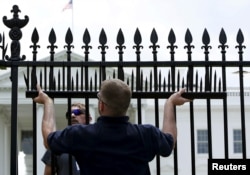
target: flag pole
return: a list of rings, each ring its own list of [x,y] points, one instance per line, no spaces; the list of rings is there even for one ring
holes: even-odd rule
[[[74,10],[73,4],[73,0],[69,0],[71,1],[71,22],[72,34],[74,37],[74,14],[73,10]]]
[[[73,35],[74,31],[74,19],[73,4],[73,0],[69,0],[68,2],[63,9],[64,12],[66,10],[69,9],[71,10],[71,27],[70,28]]]

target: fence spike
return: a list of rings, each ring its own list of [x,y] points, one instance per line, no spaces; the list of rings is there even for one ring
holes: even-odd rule
[[[37,43],[39,40],[39,36],[37,31],[36,28],[35,28],[32,34],[32,38],[31,39],[33,43],[34,44],[29,47],[32,48],[33,48],[33,53],[32,51],[33,55],[33,61],[36,61],[37,59],[37,48],[40,48],[39,44],[38,46]]]
[[[157,61],[157,48],[161,48],[159,47],[161,46],[157,45],[156,44],[158,40],[158,37],[156,32],[154,28],[151,34],[151,41],[153,45],[150,45],[149,48],[152,48],[153,52],[152,50],[153,56],[153,60],[156,61]],[[158,68],[154,67],[156,73],[157,70],[157,69]]]
[[[60,91],[61,81],[61,73],[59,69],[58,74],[58,91]]]
[[[219,78],[219,82],[218,91],[221,92],[221,78]]]
[[[37,80],[36,73],[36,69],[32,68],[31,77],[31,88],[32,90],[36,90]]]
[[[133,46],[133,49],[136,49],[135,54],[136,52],[137,57],[137,61],[140,61],[140,53],[142,52],[139,50],[144,48],[142,47],[144,46],[140,45],[142,41],[141,35],[139,30],[137,27],[134,37],[134,43],[137,44]]]
[[[140,85],[140,90],[143,91],[143,72],[142,69],[140,74],[141,76],[140,75],[141,79],[139,80],[141,80]]]
[[[189,29],[187,29],[185,36],[185,40],[186,44],[190,45],[191,44],[193,40],[192,35]]]
[[[186,75],[186,91],[188,92],[190,89],[189,90],[190,86],[190,73],[189,68]],[[178,70],[178,72],[179,72],[179,71]]]
[[[56,43],[56,35],[54,29],[52,28],[49,35],[49,42],[52,46],[53,45]]]
[[[163,83],[163,92],[166,92],[166,78],[164,76]]]
[[[127,47],[123,45],[125,41],[124,40],[124,36],[122,30],[120,29],[117,36],[117,40],[118,46],[115,47],[115,48],[120,50],[118,51],[119,57],[119,61],[123,61],[123,49],[124,49]]]
[[[174,32],[172,28],[171,29],[169,33],[168,40],[170,44],[174,44],[176,41],[176,37]]]
[[[195,92],[198,92],[198,69],[196,72],[195,86]]]
[[[170,92],[171,82],[171,78],[170,71],[169,69],[168,76],[168,92]],[[177,82],[178,82],[178,81],[177,80]]]
[[[153,81],[152,78],[153,80],[152,76],[153,78],[152,71],[151,69],[150,74],[150,92],[152,92],[153,82]]]
[[[93,90],[97,91],[97,85],[98,87],[97,82],[97,71],[96,69],[94,74],[95,80],[95,89]]]
[[[65,38],[65,42],[69,45],[71,45],[73,41],[73,36],[70,28],[68,28]]]
[[[91,39],[88,29],[86,28],[84,32],[83,38],[83,42],[86,46],[87,45],[90,43]]]
[[[205,91],[209,91],[209,71],[207,68],[205,71]]]
[[[107,37],[105,32],[104,29],[102,29],[99,37],[99,43],[104,46],[107,42]]]
[[[131,90],[134,91],[134,70],[132,70],[131,77]]]
[[[75,78],[71,77],[71,90],[74,91],[74,79]]]
[[[170,44],[170,46],[167,46],[167,49],[170,49],[171,59],[172,61],[174,58],[175,48],[179,48],[175,45],[174,44],[176,41],[176,39],[173,29],[171,28],[168,38],[168,40]]]
[[[49,90],[53,90],[53,76],[54,74],[53,67],[50,68],[49,77]]]
[[[129,77],[127,77],[126,82],[129,87],[130,85],[130,81]],[[131,88],[131,87],[130,86],[130,88]]]
[[[90,81],[90,91],[94,90],[93,89],[93,80],[91,76]]]
[[[73,36],[71,31],[69,27],[68,29],[65,37],[65,41],[67,45],[64,46],[64,48],[67,48],[67,51],[69,55],[71,52],[71,48],[75,48],[74,47],[72,44],[73,40]]]
[[[212,91],[212,78],[213,80],[212,72],[213,74],[212,69],[212,65],[210,68],[209,82],[209,91]]]
[[[84,50],[85,56],[85,61],[89,61],[88,60],[89,49],[92,49],[92,46],[89,46],[89,44],[91,40],[90,35],[88,29],[85,29],[83,36],[83,43],[86,45],[81,47],[82,49],[85,48],[85,52]]]
[[[84,80],[83,76],[84,76],[83,70],[83,66],[81,66],[81,67],[80,71],[81,69],[80,76],[80,90],[83,91],[83,85],[84,87],[83,83],[83,78]],[[88,80],[86,78],[85,83],[85,90],[88,90],[89,86],[88,88],[88,82],[87,84]],[[87,71],[87,75],[88,74],[87,70],[88,71],[87,69],[86,71],[87,67],[86,65],[85,70],[85,75]]]
[[[79,89],[79,75],[78,70],[77,68],[76,75],[76,91],[80,90]]]
[[[207,29],[205,29],[203,33],[202,40],[203,44],[208,45],[210,43],[210,39]]]
[[[31,67],[27,66],[27,84],[26,82],[27,89],[31,89],[29,88],[30,74],[30,68]]]
[[[237,34],[237,43],[241,45],[241,43],[242,45],[244,41],[244,37],[242,32],[240,28]]]
[[[113,78],[116,78],[116,74],[114,69],[113,72]]]
[[[33,31],[32,35],[31,40],[33,44],[34,45],[29,47],[34,49],[34,50],[35,52],[37,48],[40,48],[39,44],[38,46],[37,44],[39,40],[39,35],[37,30],[36,27]]]
[[[158,86],[158,90],[160,93],[161,89],[161,80],[162,76],[161,71],[159,71],[159,75]]]
[[[65,71],[65,65],[63,65],[62,70],[63,71],[62,74],[62,89],[64,92],[65,88],[65,78],[66,80]]]
[[[184,88],[185,88],[185,84],[184,77],[182,79],[182,83],[181,87]],[[177,86],[178,90],[177,88],[177,92],[179,89],[178,87],[180,86]]]
[[[53,85],[52,89],[55,90],[56,90],[56,80],[54,76],[53,81]]]
[[[25,82],[26,88],[29,89],[29,85],[28,82],[29,84],[28,80],[30,80],[25,76],[27,75],[23,74]]]
[[[55,45],[56,41],[56,35],[54,30],[53,27],[49,35],[49,40],[50,46],[47,46],[47,48],[50,48],[51,52],[50,50],[51,56],[54,54],[54,49],[58,47]],[[53,61],[52,59],[51,61]]]
[[[237,39],[236,37],[237,41],[237,43],[240,44],[235,47],[236,48],[240,49],[239,50],[238,54],[239,52],[239,58],[240,56],[239,60],[242,61],[243,59],[243,54],[242,56],[243,52],[243,49],[246,48],[244,45],[242,45],[244,41],[244,37],[242,32],[240,28],[237,34]]]
[[[43,83],[42,78],[43,78],[42,74],[42,70],[40,70],[40,85],[42,89],[43,86],[42,81]]]
[[[222,27],[219,37],[219,42],[222,44],[217,47],[222,49],[221,54],[222,52],[222,60],[225,61],[225,59],[226,55],[225,57],[226,50],[224,49],[228,48],[228,45],[226,45],[227,39],[226,33],[225,32],[223,28]]]
[[[222,28],[219,35],[219,42],[223,45],[225,45],[227,41],[227,37],[225,32],[223,28]]]
[[[200,84],[200,92],[203,92],[202,88],[203,90],[203,84],[202,79],[201,77]]]
[[[134,35],[134,42],[136,45],[140,45],[142,41],[142,39],[139,29],[137,28]]]
[[[195,48],[194,45],[191,45],[192,41],[193,41],[191,33],[189,29],[187,29],[185,36],[185,41],[187,44],[188,45],[184,46],[184,50],[186,48],[187,49],[188,59],[190,62],[191,60],[192,48]]]
[[[119,29],[117,37],[117,42],[119,45],[123,45],[125,41],[123,33],[121,29]]]
[[[152,30],[150,39],[151,43],[153,43],[154,46],[158,41],[158,36],[156,31],[154,27],[153,30]],[[158,47],[159,47],[159,46],[158,45]]]
[[[217,74],[215,70],[214,77],[214,92],[216,92],[217,84]],[[211,84],[211,86],[212,86],[212,85]]]
[[[118,77],[119,79],[124,81],[124,72],[122,67],[120,65],[118,68]]]
[[[0,39],[1,37],[0,44],[2,41],[2,46],[0,46],[0,47],[2,50],[2,60],[4,60],[8,46],[8,45],[7,43],[5,47],[5,36],[3,32],[3,36],[2,38],[0,33]],[[1,67],[0,66],[0,68],[1,68]]]
[[[202,40],[202,41],[204,45],[205,46],[200,47],[206,51],[204,51],[205,55],[205,60],[208,61],[209,48],[210,49],[213,47],[209,46],[210,40],[209,34],[208,33],[206,28],[203,33]]]
[[[180,87],[180,71],[178,69],[177,76],[177,91],[179,91]]]

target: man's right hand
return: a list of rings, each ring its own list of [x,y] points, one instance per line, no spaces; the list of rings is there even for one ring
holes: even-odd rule
[[[33,99],[34,101],[34,102],[42,104],[44,104],[52,102],[52,100],[47,94],[43,92],[40,86],[40,85],[37,84],[37,86],[38,96]]]

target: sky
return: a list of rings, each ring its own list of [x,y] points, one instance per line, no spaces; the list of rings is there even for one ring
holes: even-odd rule
[[[211,53],[211,60],[216,59],[220,59],[220,51],[218,50],[219,40],[219,34],[222,28],[226,31],[229,46],[228,53],[228,59],[238,59],[237,54],[237,50],[235,49],[237,32],[241,29],[245,38],[244,44],[248,47],[244,50],[246,59],[249,59],[250,33],[250,23],[248,18],[250,15],[250,0],[156,0],[73,0],[73,8],[62,11],[69,0],[0,0],[0,16],[7,16],[8,19],[12,18],[11,9],[14,4],[18,5],[21,11],[19,18],[23,19],[25,15],[29,16],[29,23],[22,29],[23,37],[20,41],[22,45],[21,54],[29,55],[26,58],[29,59],[30,49],[29,49],[32,31],[36,28],[40,38],[39,43],[42,47],[38,50],[40,58],[49,54],[47,47],[48,43],[48,35],[53,27],[57,36],[57,41],[58,49],[55,51],[62,51],[65,44],[65,35],[69,27],[72,31],[74,36],[74,43],[75,47],[73,51],[82,55],[82,37],[86,27],[90,33],[92,49],[90,55],[92,59],[97,60],[101,58],[99,49],[96,48],[99,46],[99,34],[103,28],[107,35],[109,48],[106,56],[112,60],[118,59],[118,52],[115,48],[116,44],[116,39],[119,29],[122,29],[125,39],[125,43],[126,47],[124,55],[128,59],[135,60],[133,37],[137,27],[140,31],[142,36],[142,45],[144,45],[142,52],[143,57],[146,61],[152,59],[150,56],[151,50],[148,48],[150,44],[150,34],[154,28],[158,34],[160,49],[158,55],[160,60],[169,59],[169,50],[165,48],[168,46],[168,34],[172,28],[176,36],[176,44],[178,48],[176,51],[176,59],[186,59],[186,51],[183,47],[185,46],[184,37],[188,28],[192,35],[195,48],[193,51],[193,59],[203,59],[202,40],[202,35],[205,29],[209,32],[212,48]],[[9,29],[0,22],[0,32],[4,31],[7,39]]]

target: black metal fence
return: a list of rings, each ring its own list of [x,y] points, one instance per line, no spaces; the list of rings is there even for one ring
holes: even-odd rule
[[[72,61],[73,36],[70,28],[66,33],[64,49],[67,54],[67,61],[54,61],[54,55],[57,48],[56,41],[56,35],[53,28],[49,35],[49,43],[50,61],[38,61],[37,56],[39,49],[39,34],[35,28],[31,36],[31,47],[33,59],[27,62],[25,56],[20,56],[21,49],[19,41],[22,37],[21,29],[28,23],[29,18],[19,19],[19,10],[18,6],[13,6],[12,12],[14,17],[10,20],[3,16],[3,22],[10,30],[9,35],[11,39],[10,48],[5,42],[5,35],[0,35],[0,48],[2,52],[2,60],[0,60],[0,67],[9,67],[11,71],[12,92],[11,99],[11,165],[10,174],[13,175],[17,174],[17,139],[18,79],[18,69],[21,67],[27,67],[27,72],[24,77],[27,88],[26,93],[26,98],[31,98],[36,96],[36,84],[39,83],[47,94],[53,98],[63,98],[68,99],[68,106],[70,108],[71,98],[85,98],[85,103],[88,111],[89,100],[96,97],[99,87],[100,81],[114,77],[121,79],[128,83],[133,92],[132,97],[137,100],[137,107],[138,123],[142,123],[141,114],[142,99],[153,99],[155,107],[155,125],[159,128],[159,100],[167,98],[175,91],[182,87],[186,87],[187,91],[183,96],[194,99],[206,99],[208,138],[208,157],[213,158],[211,126],[211,99],[218,99],[222,100],[223,117],[224,123],[223,129],[224,133],[224,158],[229,159],[228,139],[227,78],[226,73],[228,68],[233,67],[238,69],[239,77],[239,82],[240,102],[239,106],[241,114],[242,150],[242,158],[247,159],[246,146],[244,84],[243,78],[244,68],[250,67],[250,61],[243,60],[244,38],[242,31],[239,30],[236,37],[238,54],[238,61],[229,61],[226,59],[227,47],[227,36],[222,28],[219,37],[219,47],[221,54],[221,60],[215,61],[209,61],[209,55],[211,48],[209,34],[205,28],[202,38],[202,48],[204,51],[204,60],[200,61],[194,61],[192,53],[194,46],[191,32],[187,30],[185,36],[185,47],[187,54],[187,60],[180,61],[176,61],[175,54],[177,47],[175,44],[176,40],[174,31],[171,29],[168,35],[168,43],[167,50],[169,50],[169,56],[163,61],[158,61],[158,38],[156,30],[153,28],[150,38],[151,44],[149,48],[152,52],[152,61],[144,61],[141,59],[142,41],[141,35],[138,28],[134,35],[134,41],[135,61],[126,61],[124,54],[124,36],[121,28],[117,35],[117,46],[115,47],[118,51],[119,61],[106,61],[107,41],[107,37],[104,29],[100,32],[98,49],[101,49],[101,61],[92,61],[88,59],[92,48],[90,35],[87,29],[83,33],[83,55],[84,60],[78,61]],[[191,158],[191,174],[195,175],[196,173],[194,114],[195,105],[191,102],[189,108],[190,108]],[[36,140],[36,117],[33,117],[33,138],[34,142],[33,147],[33,175],[37,173],[36,153],[37,149]],[[174,175],[178,174],[177,144],[174,153]],[[156,160],[157,174],[161,174],[160,163],[161,159],[157,156]],[[178,70],[178,68],[186,68],[186,72],[184,77]],[[33,102],[33,116],[36,116],[36,104]],[[72,75],[72,68],[77,68],[76,74]],[[6,54],[9,47],[11,55]],[[94,71],[93,75],[89,73],[90,69]],[[37,75],[37,70],[41,72]]]

